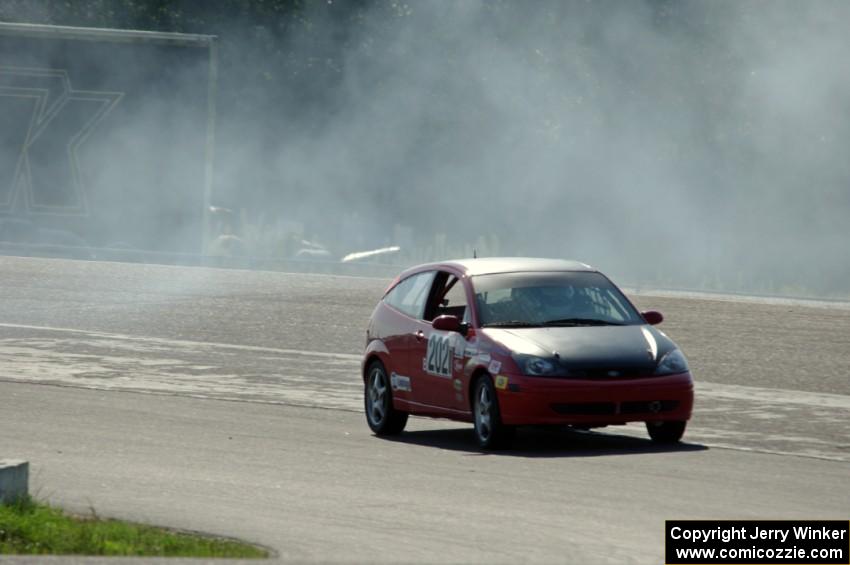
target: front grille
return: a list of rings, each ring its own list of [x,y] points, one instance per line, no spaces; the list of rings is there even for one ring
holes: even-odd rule
[[[559,403],[551,404],[551,408],[558,414],[567,415],[603,415],[626,414],[654,414],[672,411],[678,407],[679,402],[674,400],[656,400],[654,401],[630,401],[621,403],[618,411],[618,404],[611,402],[581,403]]]
[[[627,379],[653,376],[651,371],[640,368],[628,368],[606,367],[604,368],[582,368],[569,370],[569,376],[573,378],[586,379]]]
[[[620,407],[620,413],[625,414],[648,413],[660,413],[672,411],[678,406],[679,402],[674,400],[663,400],[659,401],[641,401],[623,402]]]
[[[614,414],[616,410],[616,403],[559,403],[551,405],[552,409],[559,414],[572,415],[601,415]]]

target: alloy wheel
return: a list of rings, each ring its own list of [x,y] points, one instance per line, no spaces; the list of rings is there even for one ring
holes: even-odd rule
[[[480,386],[475,407],[475,424],[476,430],[481,440],[485,442],[488,440],[492,432],[492,422],[491,418],[492,400],[488,386]]]
[[[387,412],[387,399],[388,401],[386,376],[380,368],[374,368],[370,376],[368,391],[368,401],[367,412],[372,423],[379,427],[383,422]]]

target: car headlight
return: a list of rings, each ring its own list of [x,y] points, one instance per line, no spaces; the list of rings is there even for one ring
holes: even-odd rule
[[[662,357],[654,372],[657,375],[665,375],[683,373],[689,371],[688,363],[683,353],[678,349],[674,349]]]
[[[529,376],[565,376],[566,372],[557,361],[553,359],[529,355],[515,355],[514,358],[523,373]]]

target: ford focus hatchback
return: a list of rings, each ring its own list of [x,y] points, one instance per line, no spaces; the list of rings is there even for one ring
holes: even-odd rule
[[[693,384],[686,358],[671,339],[654,327],[664,319],[657,311],[640,312],[604,274],[582,263],[559,260],[516,258],[488,258],[451,261],[418,266],[405,271],[394,280],[375,309],[369,322],[362,366],[367,423],[377,436],[401,433],[410,414],[472,422],[478,444],[486,448],[505,446],[517,425],[568,425],[583,429],[644,421],[650,437],[657,442],[676,443],[682,437],[693,406]]]

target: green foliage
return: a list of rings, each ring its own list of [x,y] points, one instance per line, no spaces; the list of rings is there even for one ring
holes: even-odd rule
[[[61,510],[34,501],[28,497],[8,505],[0,505],[0,554],[36,554],[126,556],[190,557],[225,558],[267,558],[267,553],[259,548],[230,540],[210,538],[113,520],[100,519],[95,516],[83,518],[69,516]]]

